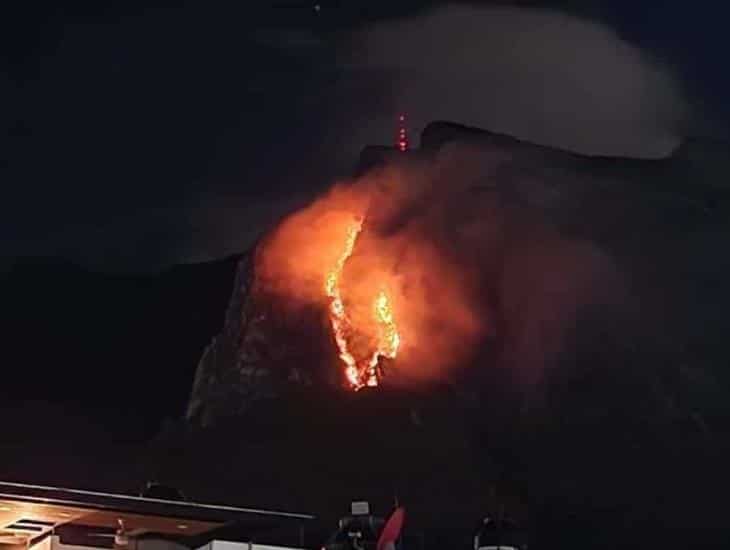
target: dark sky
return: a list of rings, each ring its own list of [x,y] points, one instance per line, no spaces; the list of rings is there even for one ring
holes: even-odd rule
[[[5,100],[8,131],[3,147],[0,256],[4,265],[17,255],[57,255],[110,271],[146,270],[176,263],[216,258],[245,249],[263,226],[349,169],[363,144],[390,140],[395,114],[408,112],[414,133],[433,118],[446,118],[588,153],[662,156],[686,133],[724,135],[729,112],[724,100],[730,87],[724,66],[724,18],[706,2],[479,2],[457,5],[428,2],[321,2],[317,12],[313,2],[245,2],[216,6],[200,1],[160,3],[127,2],[19,2],[4,19],[3,45],[8,63],[0,81],[11,89]]]

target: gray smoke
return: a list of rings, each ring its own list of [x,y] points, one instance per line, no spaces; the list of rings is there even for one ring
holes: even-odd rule
[[[446,293],[445,285],[456,285],[461,289],[453,296],[467,305],[482,327],[478,341],[463,336],[458,347],[475,345],[463,360],[467,363],[480,356],[485,346],[496,346],[499,352],[483,368],[508,370],[518,383],[527,388],[539,384],[548,368],[567,350],[577,322],[587,309],[603,311],[602,315],[626,321],[633,314],[629,306],[627,274],[610,252],[596,240],[603,228],[590,226],[597,213],[605,209],[601,191],[584,191],[601,183],[588,177],[571,177],[569,173],[549,174],[560,162],[559,153],[535,164],[527,149],[453,143],[444,147],[432,159],[398,162],[379,173],[368,175],[354,185],[375,185],[367,224],[382,246],[397,250],[393,268],[398,276],[419,278],[413,285],[433,288],[438,295]],[[418,243],[426,243],[436,251],[437,265],[416,271],[412,262],[419,262]],[[574,202],[581,200],[583,232],[566,231],[562,228],[574,214]],[[447,280],[442,267],[449,264],[462,275]],[[447,307],[440,311],[433,302],[435,320],[449,313]],[[438,378],[450,376],[445,370],[433,369],[431,375]],[[634,200],[629,193],[622,201]],[[420,373],[429,374],[424,366]]]
[[[355,38],[347,60],[353,68],[392,76],[392,109],[407,111],[416,131],[430,120],[449,120],[512,135],[534,142],[589,154],[641,157],[662,157],[676,146],[687,110],[680,87],[669,72],[656,65],[640,50],[621,40],[613,30],[603,25],[556,12],[511,8],[452,6],[439,9],[413,19],[386,23],[365,30]],[[362,133],[371,136],[392,127],[392,118],[362,129]]]

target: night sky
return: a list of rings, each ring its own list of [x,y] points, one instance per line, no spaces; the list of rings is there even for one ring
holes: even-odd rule
[[[727,19],[711,1],[679,2],[592,1],[439,3],[410,1],[324,2],[242,2],[221,4],[199,1],[160,3],[132,1],[17,2],[2,15],[3,68],[0,77],[4,101],[0,214],[0,273],[8,270],[18,258],[53,257],[116,277],[132,277],[184,264],[220,259],[246,250],[258,235],[282,215],[327,187],[336,176],[349,174],[363,145],[391,142],[397,113],[407,112],[413,137],[432,119],[446,119],[584,153],[642,157],[664,157],[686,136],[726,139],[730,125],[730,77],[726,68]],[[172,380],[175,392],[147,410],[158,422],[168,406],[175,414],[183,408],[195,363],[156,376],[148,388],[147,403]],[[64,340],[60,335],[40,362],[40,371],[53,373],[36,393],[40,399],[82,383],[96,357],[113,353],[120,340],[96,340],[98,350],[77,379],[57,375],[52,349]],[[53,314],[39,312],[49,326],[56,322],[88,328],[106,308],[97,302],[73,307],[59,298]],[[205,316],[222,321],[230,270],[209,280],[223,289]],[[158,329],[171,342],[176,335],[147,318],[141,325],[131,312],[135,332],[119,335],[121,339]],[[132,375],[113,369],[94,378],[98,384],[120,375],[118,397],[135,386]],[[117,402],[100,404],[68,391],[82,407],[115,408]],[[128,350],[117,359],[119,370],[137,354]],[[111,305],[124,311],[124,295]],[[24,346],[40,345],[30,337]]]
[[[391,141],[395,113],[408,112],[414,134],[434,118],[445,118],[590,153],[664,156],[683,134],[726,136],[728,77],[724,64],[723,14],[710,11],[711,2],[621,2],[481,2],[454,5],[423,2],[320,2],[318,11],[311,2],[251,2],[220,7],[196,1],[157,6],[146,2],[18,2],[4,18],[3,42],[9,68],[2,72],[8,130],[3,149],[2,266],[18,255],[54,255],[110,271],[143,271],[177,263],[211,259],[241,251],[272,220],[348,171],[363,144]]]

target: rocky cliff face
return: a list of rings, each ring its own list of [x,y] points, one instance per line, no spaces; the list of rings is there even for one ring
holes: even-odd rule
[[[242,416],[258,401],[275,398],[286,384],[308,385],[312,383],[313,369],[302,368],[301,361],[306,359],[309,346],[296,334],[298,325],[281,319],[282,312],[277,303],[268,303],[266,297],[257,296],[254,291],[254,270],[255,248],[242,256],[237,267],[231,298],[226,313],[222,330],[205,349],[197,367],[186,417],[190,423],[204,427],[226,418]]]
[[[188,420],[204,426],[210,423],[214,415],[223,413],[235,415],[240,412],[243,405],[251,399],[250,392],[259,392],[260,384],[251,382],[262,371],[264,366],[261,361],[261,346],[265,341],[265,335],[260,328],[261,319],[254,310],[250,291],[252,280],[252,259],[251,252],[243,255],[237,266],[231,297],[226,312],[222,330],[205,349],[197,367],[187,413]]]
[[[329,368],[332,351],[321,312],[304,310],[292,311],[280,300],[255,289],[254,265],[256,252],[255,248],[242,256],[237,267],[233,289],[226,313],[222,330],[205,349],[197,367],[186,416],[191,425],[206,427],[228,418],[242,417],[258,402],[276,398],[289,386],[331,385],[335,382],[337,371]]]

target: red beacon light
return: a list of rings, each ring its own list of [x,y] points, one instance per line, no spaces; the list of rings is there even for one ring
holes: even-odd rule
[[[398,136],[396,142],[399,151],[404,152],[408,149],[408,143],[407,132],[405,122],[405,115],[400,113],[399,117],[398,132]]]

